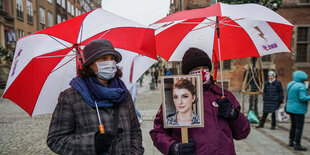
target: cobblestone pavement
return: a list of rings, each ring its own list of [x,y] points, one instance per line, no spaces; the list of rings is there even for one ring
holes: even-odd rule
[[[48,114],[31,117],[19,107],[17,105],[6,99],[0,99],[0,155],[22,155],[20,154],[38,155],[55,154],[50,151],[46,144],[46,138],[51,117],[51,114]],[[265,122],[265,128],[260,129],[256,129],[254,124],[251,125],[251,132],[247,139],[239,141],[235,141],[235,145],[237,154],[245,155],[249,154],[253,155],[268,154],[280,155],[305,154],[309,154],[310,150],[307,152],[298,152],[288,147],[288,134],[290,126],[290,122],[285,122],[277,123],[277,127],[276,130],[270,130],[270,121]],[[144,145],[146,155],[158,155],[162,154],[154,147],[148,132],[152,129],[154,117],[161,103],[161,95],[160,86],[152,90],[151,91],[149,86],[150,76],[145,76],[143,86],[138,88],[137,104],[136,102],[138,108],[142,114],[144,120],[141,125],[143,137],[143,147]],[[303,135],[302,143],[306,148],[310,149],[310,114],[308,113],[306,117],[306,122]],[[262,101],[260,96],[259,102],[260,116],[262,113]],[[242,96],[238,93],[234,94],[239,101],[242,102]],[[245,112],[247,112],[248,106],[247,102],[248,100],[247,96],[245,96]],[[269,120],[272,116],[268,116]]]

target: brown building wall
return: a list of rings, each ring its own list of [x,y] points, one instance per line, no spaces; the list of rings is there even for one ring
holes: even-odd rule
[[[54,9],[55,5],[55,0],[52,1],[52,3],[50,3],[46,0],[38,0],[37,3],[37,25],[38,31],[46,28],[50,27],[49,24],[48,12],[52,13],[53,19],[55,18],[55,13]],[[40,9],[38,8],[44,8],[45,12],[45,24],[42,24],[40,21],[41,16],[40,15]],[[53,21],[52,25],[55,25],[54,20],[51,21]]]
[[[22,30],[24,31],[24,35],[26,35],[37,31],[36,24],[37,26],[37,18],[36,16],[38,12],[37,13],[36,4],[36,0],[31,0],[32,4],[33,16],[33,23],[31,24],[30,25],[27,21],[27,5],[26,0],[23,0],[23,18],[21,21],[17,16],[16,1],[14,0],[13,2],[14,18],[14,26],[17,37],[18,40],[19,33],[18,35],[19,31],[17,30]]]
[[[297,1],[290,1],[288,0],[283,2],[288,2],[283,7],[277,10],[279,14],[290,22],[295,26],[292,39],[292,50],[295,54],[296,48],[296,40],[297,36],[296,31],[298,26],[310,26],[310,5],[307,6],[303,5],[295,5]],[[278,76],[280,81],[281,81],[284,88],[286,88],[287,83],[291,81],[293,72],[297,70],[301,70],[305,71],[308,75],[309,77],[310,73],[310,62],[306,63],[296,63],[295,60],[295,55],[289,54],[279,54],[275,55],[277,56],[274,62],[276,65],[276,71],[281,74],[283,71],[283,75]],[[309,56],[310,55],[310,51],[308,51]]]
[[[13,11],[11,5],[12,2],[8,0],[4,0],[2,8],[0,10],[0,46],[1,46],[5,48],[10,48],[8,44],[6,39],[7,35],[6,32],[14,31],[13,30],[13,26],[14,20],[12,12]],[[1,59],[0,61],[1,63]]]

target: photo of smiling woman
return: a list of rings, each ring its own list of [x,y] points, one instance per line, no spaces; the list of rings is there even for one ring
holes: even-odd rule
[[[198,106],[199,96],[199,91],[195,85],[198,80],[196,78],[198,77],[194,77],[189,78],[183,78],[165,79],[166,83],[165,84],[166,90],[165,95],[165,99],[166,122],[166,126],[169,127],[173,126],[177,127],[184,126],[194,126],[201,125],[201,120],[199,114],[201,114],[202,113],[198,110],[202,108]],[[173,83],[169,84],[170,83],[166,81],[168,81],[172,82],[173,79]],[[172,100],[171,98],[172,95]]]

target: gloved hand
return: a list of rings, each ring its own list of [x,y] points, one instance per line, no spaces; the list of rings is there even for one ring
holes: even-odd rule
[[[235,109],[233,105],[229,100],[227,97],[225,97],[221,99],[216,99],[216,103],[219,105],[218,110],[218,117],[222,117],[227,120],[229,121],[233,121],[237,119],[239,115],[239,112],[236,110]]]
[[[176,142],[172,144],[169,150],[169,155],[194,155],[194,143],[193,139],[190,139],[188,143],[181,144],[183,143],[179,142]]]
[[[109,132],[103,133],[105,134],[101,134],[98,132],[96,132],[95,137],[95,149],[97,154],[100,154],[104,152],[108,152],[108,150],[111,145],[114,138],[114,136]]]

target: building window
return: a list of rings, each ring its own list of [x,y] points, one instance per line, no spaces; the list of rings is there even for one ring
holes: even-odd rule
[[[4,3],[4,0],[0,0],[0,10],[4,10],[4,5],[5,7]]]
[[[62,0],[62,6],[65,10],[66,8],[66,0]]]
[[[48,25],[49,27],[53,26],[53,14],[50,12],[48,12]]]
[[[223,81],[223,88],[227,90],[229,89],[229,82],[227,81]],[[221,81],[219,80],[215,83],[221,88],[222,86],[221,85]]]
[[[67,12],[70,13],[71,7],[70,6],[70,2],[67,2]]]
[[[27,4],[26,2],[27,8],[27,20],[28,24],[33,24],[33,15],[32,2],[28,0],[27,0]]]
[[[17,18],[23,20],[23,0],[16,0],[16,4],[17,14]]]
[[[298,0],[298,3],[301,4],[310,4],[310,0]]]
[[[266,55],[261,57],[262,62],[270,62],[271,60],[271,55]]]
[[[40,22],[41,24],[45,24],[45,9],[41,7],[40,7],[39,11],[40,9]]]
[[[18,38],[22,38],[24,35],[24,31],[20,29],[18,29],[17,33],[18,31]]]
[[[47,0],[48,2],[52,4],[52,0]]]
[[[223,60],[221,64],[220,63],[220,61],[218,61],[217,68],[220,69],[220,64],[221,66],[222,64],[222,68],[223,70],[227,69],[225,70],[231,69],[231,60]]]
[[[224,60],[223,63],[223,69],[231,69],[231,60]]]
[[[78,13],[78,9],[79,8],[75,7],[75,16],[76,16],[80,15]]]
[[[74,14],[75,11],[75,8],[73,4],[71,4],[71,13],[74,17],[75,16],[75,12]]]
[[[61,21],[61,17],[60,14],[57,14],[57,24],[61,23],[62,19]]]
[[[57,4],[61,5],[61,0],[57,0]]]
[[[297,43],[296,48],[297,46],[296,57],[296,62],[304,63],[305,62],[310,62],[310,26],[301,26],[297,28]]]

